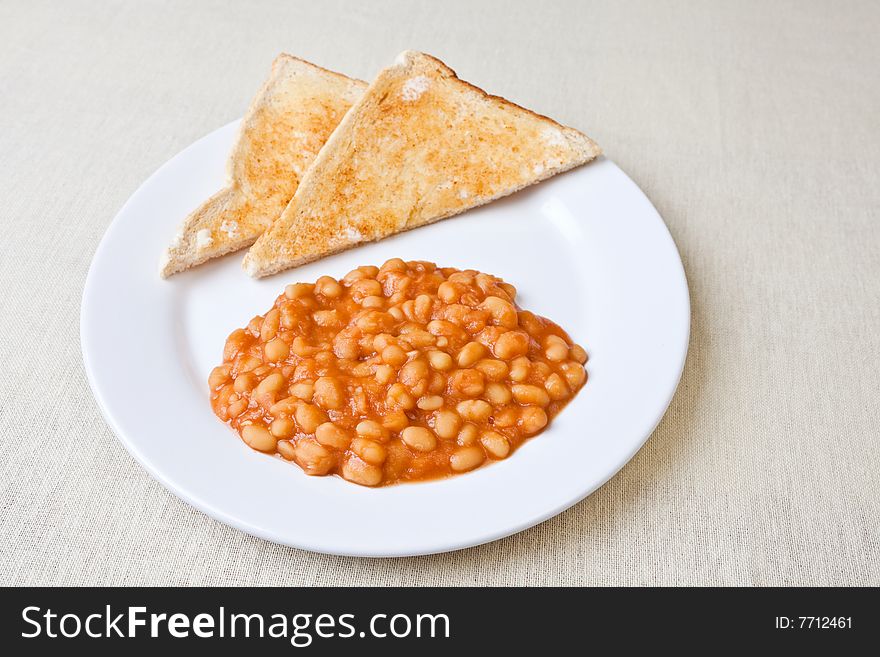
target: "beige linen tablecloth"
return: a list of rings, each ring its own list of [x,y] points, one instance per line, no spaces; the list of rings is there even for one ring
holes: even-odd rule
[[[443,585],[576,584],[880,584],[880,402],[880,51],[878,2],[453,2],[38,2],[0,3],[0,584],[290,584]],[[136,465],[103,421],[85,379],[78,340],[80,298],[89,262],[103,232],[126,199],[156,168],[195,139],[241,115],[274,56],[282,49],[366,80],[406,47],[435,53],[464,78],[589,133],[645,191],[668,223],[685,263],[693,304],[691,349],[681,385],[662,423],[636,457],[608,484],[577,506],[540,526],[492,544],[438,556],[383,560],[326,556],[274,545],[222,525],[177,500]]]

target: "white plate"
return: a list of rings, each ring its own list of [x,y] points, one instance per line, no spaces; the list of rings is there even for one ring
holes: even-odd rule
[[[252,280],[241,271],[239,253],[166,280],[158,278],[157,261],[182,217],[222,185],[225,160],[237,128],[237,121],[209,134],[166,163],[137,190],[114,219],[95,254],[85,286],[81,316],[82,351],[89,381],[104,415],[126,448],[155,478],[182,499],[224,523],[268,540],[315,551],[345,555],[398,556],[446,551],[490,541],[530,527],[566,509],[602,485],[632,457],[659,422],[675,391],[685,361],[690,319],[687,284],[677,250],[660,216],[632,180],[605,158],[483,208],[260,281]],[[367,489],[334,477],[308,477],[296,466],[251,450],[210,411],[207,383],[208,372],[220,361],[226,335],[268,309],[287,282],[314,280],[322,274],[340,276],[359,264],[378,264],[394,256],[480,270],[504,277],[520,290],[520,304],[557,322],[589,352],[588,383],[544,433],[530,440],[508,459],[448,480]]]

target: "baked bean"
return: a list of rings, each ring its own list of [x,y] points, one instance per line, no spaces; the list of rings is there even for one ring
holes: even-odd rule
[[[580,364],[586,363],[588,356],[585,350],[580,346],[575,344],[570,347],[570,358],[576,362]]]
[[[518,327],[518,318],[516,308],[508,301],[496,296],[488,296],[479,307],[486,309],[491,315],[493,324],[510,329]]]
[[[315,431],[316,440],[323,445],[336,449],[341,450],[347,449],[352,439],[345,430],[332,422],[324,422],[317,427]]]
[[[325,412],[315,405],[306,403],[300,403],[295,410],[295,418],[302,431],[310,434],[314,433],[319,425],[329,420]]]
[[[367,397],[362,386],[357,386],[353,392],[352,398],[356,412],[359,414],[364,415],[368,414],[370,410]]]
[[[314,359],[321,368],[324,369],[341,360],[347,360],[345,359],[338,359],[334,358],[333,352],[329,351],[319,351],[314,355]]]
[[[485,385],[483,374],[479,370],[473,369],[461,369],[453,373],[450,379],[450,387],[453,394],[465,397],[476,397],[483,393]]]
[[[418,330],[414,330],[400,336],[401,342],[407,343],[411,348],[420,349],[433,345],[436,341],[435,337],[426,331]]]
[[[469,287],[474,285],[474,275],[477,273],[473,270],[467,270],[463,271],[455,271],[448,276],[448,280],[453,283],[461,283],[461,284]]]
[[[560,362],[565,360],[568,358],[569,348],[565,341],[554,335],[549,335],[545,341],[545,354],[548,359],[554,362]]]
[[[341,280],[347,283],[352,283],[358,280],[368,277],[366,273],[359,268],[349,271]]]
[[[261,395],[269,393],[276,393],[286,386],[286,382],[282,374],[276,371],[264,378],[257,386],[254,392],[255,395]]]
[[[478,306],[481,301],[480,296],[474,293],[467,292],[461,295],[460,300],[461,304],[472,307]]]
[[[222,408],[225,416],[225,410],[229,403],[238,397],[234,390],[232,385],[228,384],[216,391],[213,401],[216,408]],[[229,418],[224,417],[224,421]]]
[[[262,365],[262,360],[250,355],[240,355],[235,368],[239,373],[251,371]]]
[[[545,381],[544,386],[550,398],[556,401],[566,399],[570,393],[568,386],[564,379],[556,373],[552,373]]]
[[[394,383],[389,388],[386,397],[386,403],[392,408],[396,408],[404,410],[412,410],[415,406],[415,400],[403,384],[399,383]]]
[[[399,306],[393,306],[388,309],[388,314],[392,316],[396,321],[401,321],[405,319],[403,312]]]
[[[405,412],[401,410],[387,411],[382,420],[382,426],[389,431],[397,432],[399,433],[409,425],[409,420]]]
[[[439,299],[446,304],[456,303],[460,299],[461,293],[458,287],[453,283],[448,281],[441,284],[438,288],[437,294]]]
[[[223,355],[224,361],[230,361],[238,354],[247,342],[248,338],[247,332],[243,329],[237,329],[230,334],[224,346],[224,350]]]
[[[479,436],[479,430],[476,425],[468,423],[462,426],[457,436],[457,443],[462,446],[467,446],[476,444]]]
[[[284,294],[289,299],[297,299],[311,295],[314,289],[314,285],[305,283],[298,283],[292,284],[286,286]]]
[[[452,357],[447,353],[440,351],[428,351],[428,360],[432,368],[439,371],[446,371],[452,368],[453,362]]]
[[[531,335],[539,335],[544,329],[542,322],[535,314],[528,311],[520,311],[518,314],[518,320],[519,326]]]
[[[316,353],[317,349],[308,345],[305,339],[301,336],[296,336],[292,341],[290,347],[292,352],[297,356],[301,358],[310,357]]]
[[[477,422],[484,422],[488,419],[492,412],[492,408],[490,404],[483,400],[466,400],[458,403],[456,409],[459,415],[466,420]]]
[[[407,266],[405,262],[400,258],[391,258],[384,263],[379,269],[379,274],[386,272],[395,271],[407,271]]]
[[[542,380],[547,378],[553,371],[552,367],[547,363],[539,360],[533,362],[531,365],[531,376],[536,376]]]
[[[339,333],[333,341],[333,352],[338,358],[352,360],[357,358],[360,352],[360,348],[357,340],[353,335],[349,334]]]
[[[383,349],[381,353],[382,360],[386,363],[394,367],[400,367],[406,362],[407,356],[403,349],[396,345],[390,344]]]
[[[487,274],[479,272],[474,275],[474,282],[485,294],[495,287],[495,278]]]
[[[271,372],[272,372],[273,368],[271,364],[266,363],[266,364],[261,365],[251,371],[256,377],[264,377]],[[283,368],[279,370],[284,376],[284,370]]]
[[[417,407],[422,410],[429,411],[439,409],[443,404],[443,398],[438,395],[422,396],[417,402]]]
[[[230,418],[236,418],[246,411],[249,405],[248,399],[244,398],[240,398],[228,405],[227,410],[227,416]]]
[[[375,333],[385,330],[395,322],[394,318],[387,313],[380,311],[367,309],[357,319],[355,323],[360,330],[366,333]]]
[[[432,320],[427,325],[427,329],[432,335],[446,337],[449,339],[460,339],[466,335],[465,331],[458,326],[448,321],[442,320]]]
[[[344,290],[337,280],[328,276],[321,276],[316,282],[314,288],[314,292],[328,298],[333,299],[342,296]]]
[[[210,389],[215,390],[229,381],[230,377],[230,367],[227,365],[222,365],[214,368],[211,372],[208,380]]]
[[[431,318],[431,314],[434,302],[432,297],[427,294],[419,294],[414,301],[414,315],[417,320],[423,323],[427,323]]]
[[[413,321],[408,321],[400,325],[397,330],[398,335],[401,336],[406,335],[415,331],[423,330],[423,325]]]
[[[498,285],[507,295],[510,301],[515,301],[516,296],[517,292],[516,287],[506,282],[502,282]]]
[[[313,399],[316,404],[322,408],[335,410],[342,408],[344,401],[344,389],[341,383],[335,378],[323,376],[317,379],[314,385],[314,395]]]
[[[291,461],[295,460],[295,449],[293,445],[288,441],[284,440],[279,440],[276,446],[277,451],[280,455],[287,460]]]
[[[482,358],[485,353],[486,349],[481,343],[472,341],[466,344],[459,352],[457,358],[457,363],[459,367],[466,368],[470,367]]]
[[[449,343],[449,341],[447,337],[443,336],[440,336],[436,338],[436,345],[437,347],[442,349],[447,347]]]
[[[377,486],[382,480],[383,476],[382,469],[379,467],[365,462],[356,456],[352,456],[343,463],[342,476],[351,482],[366,486]]]
[[[400,306],[403,313],[406,318],[412,321],[415,317],[414,310],[414,300],[405,300]]]
[[[586,372],[581,364],[574,362],[568,362],[561,365],[564,377],[565,377],[571,389],[576,390],[586,381]]]
[[[274,416],[283,415],[293,415],[300,400],[292,396],[281,400],[275,403],[270,407],[269,412]]]
[[[253,390],[256,386],[258,382],[257,377],[253,372],[247,372],[240,374],[235,378],[233,386],[236,393],[241,394],[247,393]]]
[[[399,305],[408,299],[408,295],[413,283],[412,279],[404,273],[392,272],[387,277],[383,284],[383,293],[389,298],[389,302],[395,305]]]
[[[381,309],[385,307],[386,301],[384,296],[376,295],[371,295],[363,298],[364,299],[360,302],[363,308]]]
[[[547,406],[550,400],[548,394],[545,389],[532,385],[517,384],[512,386],[511,390],[514,398],[519,403],[525,405]]]
[[[365,278],[351,283],[350,292],[353,300],[359,302],[368,297],[373,297],[383,295],[383,287],[376,279]]]
[[[429,372],[426,362],[420,359],[407,362],[401,369],[398,377],[400,382],[412,389],[420,385],[427,388],[427,379]]]
[[[521,331],[507,331],[500,336],[494,346],[493,352],[496,357],[507,360],[518,356],[522,356],[527,353],[529,345],[529,339],[527,334]]]
[[[435,435],[429,430],[422,427],[410,426],[401,431],[401,439],[410,447],[418,451],[425,452],[433,450],[437,443]]]
[[[379,271],[379,268],[374,266],[361,266],[347,273],[343,279],[343,280],[349,283],[366,278],[375,278]]]
[[[510,451],[510,445],[506,437],[500,433],[495,431],[487,431],[481,435],[480,441],[488,454],[497,459],[502,459],[507,457]]]
[[[264,345],[264,352],[266,360],[273,362],[281,361],[287,358],[289,354],[289,347],[287,343],[279,337],[276,337]]]
[[[457,327],[463,327],[467,324],[470,311],[468,306],[460,304],[453,304],[446,307],[443,313],[444,318]]]
[[[273,451],[277,444],[277,440],[263,424],[250,424],[241,428],[241,436],[245,443],[252,448],[260,451],[269,452]]]
[[[365,378],[374,374],[375,367],[369,363],[365,362],[360,362],[352,366],[350,371],[352,376],[359,378]]]
[[[376,421],[370,420],[364,420],[359,422],[355,429],[358,435],[358,436],[376,441],[384,442],[388,440],[388,430]]]
[[[487,401],[494,405],[499,406],[507,404],[511,401],[512,395],[510,388],[502,384],[493,382],[486,385],[484,394]]]
[[[531,366],[531,362],[526,357],[522,356],[513,360],[510,365],[509,376],[512,381],[519,382],[525,381],[528,378]]]
[[[456,437],[461,426],[461,417],[456,413],[450,410],[440,410],[433,414],[433,429],[440,438],[449,439]]]
[[[301,438],[296,443],[294,448],[295,460],[305,472],[309,475],[319,476],[327,474],[335,465],[335,459],[333,455],[327,448],[313,440],[308,438]]]
[[[376,353],[380,353],[386,347],[393,344],[396,344],[396,338],[387,333],[379,333],[372,338],[372,348]]]
[[[292,303],[285,303],[280,307],[281,325],[285,330],[290,330],[297,326],[299,321],[299,315],[296,304]]]
[[[531,435],[536,433],[545,427],[548,421],[548,418],[543,408],[532,406],[522,408],[519,425],[522,431],[527,435]]]
[[[289,391],[292,396],[305,401],[312,401],[314,393],[314,384],[309,381],[301,381],[291,385]]]
[[[396,372],[393,367],[387,364],[383,364],[376,367],[375,377],[377,382],[384,385],[388,384],[393,381],[396,375]]]
[[[292,436],[296,433],[296,426],[294,422],[288,418],[279,417],[272,421],[269,427],[270,432],[277,438],[288,438]]]
[[[428,390],[431,394],[438,395],[444,392],[447,386],[447,380],[444,374],[437,372],[433,372],[429,379]]]
[[[385,462],[387,455],[387,449],[381,444],[365,438],[357,437],[351,443],[351,450],[367,463],[378,466]]]
[[[482,372],[485,378],[490,381],[503,381],[507,376],[509,372],[509,367],[505,361],[492,359],[482,359],[475,364],[474,368]]]
[[[265,343],[274,338],[277,333],[280,323],[280,313],[277,308],[268,312],[263,320],[260,332],[260,340]]]
[[[462,472],[474,469],[484,462],[485,456],[483,450],[475,446],[459,447],[450,455],[450,465],[453,470],[457,472]]]
[[[500,428],[508,428],[513,427],[520,421],[520,413],[518,408],[511,406],[507,406],[498,410],[493,413],[494,426]]]

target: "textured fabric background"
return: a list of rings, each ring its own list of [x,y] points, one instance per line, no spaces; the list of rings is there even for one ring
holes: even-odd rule
[[[880,51],[878,2],[481,2],[53,2],[0,2],[0,544],[0,584],[501,584],[880,584],[880,363]],[[690,353],[680,388],[664,420],[641,452],[606,486],[572,509],[533,529],[489,545],[438,556],[385,560],[337,558],[280,547],[229,529],[180,502],[151,479],[122,448],[102,419],[85,381],[78,338],[80,297],[90,259],[104,231],[127,197],[161,164],[199,137],[239,116],[281,49],[367,80],[405,47],[434,52],[470,81],[588,132],[646,192],[664,217],[681,251],[692,289],[693,321]]]

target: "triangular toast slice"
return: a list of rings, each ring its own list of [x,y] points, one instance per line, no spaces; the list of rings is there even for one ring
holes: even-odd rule
[[[584,134],[495,96],[459,79],[452,70],[430,55],[407,50],[398,57],[394,65],[382,71],[342,120],[304,177],[290,204],[245,256],[243,266],[249,275],[260,277],[306,263],[353,246],[437,221],[486,203],[596,158],[602,151]]]
[[[288,54],[281,54],[274,60],[270,75],[249,106],[227,164],[227,186],[186,217],[160,263],[160,275],[166,277],[225,254],[250,246],[281,213],[290,201],[304,173],[312,163],[320,149],[350,107],[363,93],[366,83],[322,68]]]

